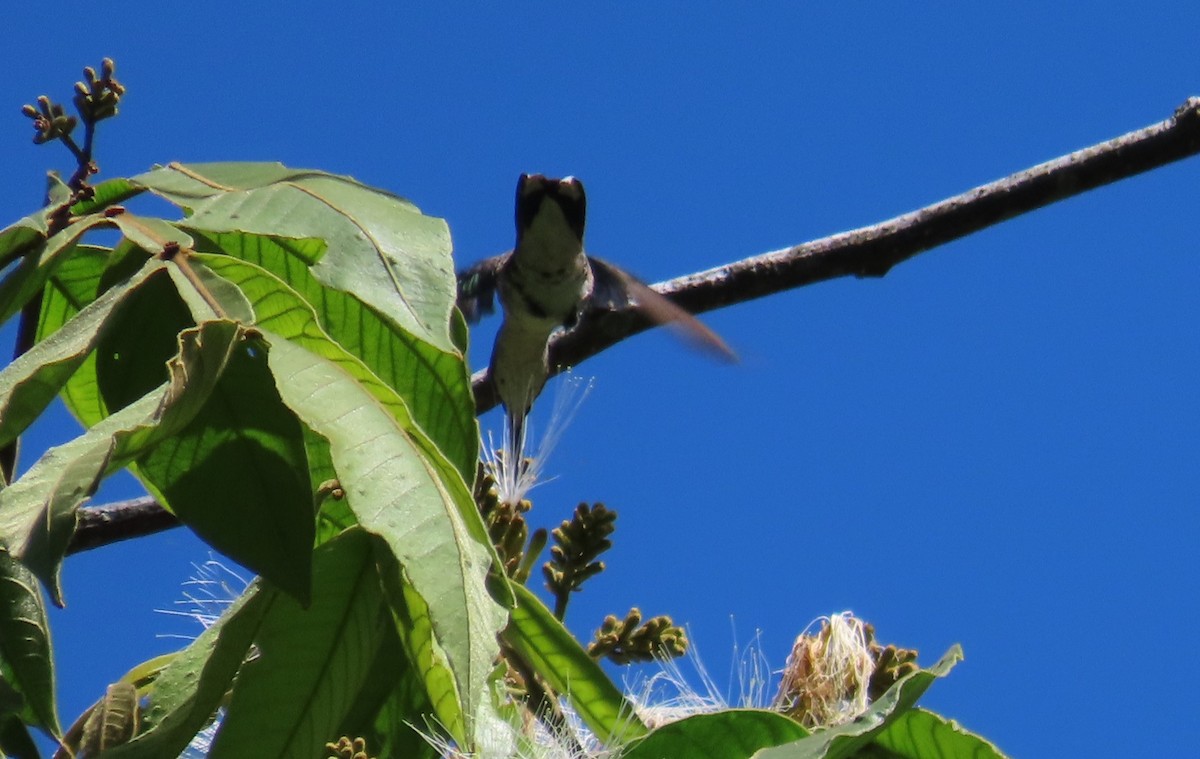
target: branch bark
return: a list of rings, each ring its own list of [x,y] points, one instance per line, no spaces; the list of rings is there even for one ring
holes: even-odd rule
[[[926,207],[880,223],[746,259],[654,285],[654,289],[695,314],[762,297],[801,286],[845,276],[874,277],[884,276],[892,267],[920,253],[1038,208],[1200,153],[1200,98],[1190,97],[1171,118],[1025,170]],[[69,553],[165,529],[179,523],[149,497],[84,510]],[[558,336],[551,345],[552,366],[573,367],[624,339],[655,326],[631,307],[617,311],[588,311],[573,331]],[[477,414],[495,407],[499,401],[487,370],[479,371],[472,378]]]
[[[79,521],[67,549],[67,555],[73,554],[128,539],[156,533],[180,525],[179,520],[171,513],[167,511],[151,495],[129,500],[78,510]]]

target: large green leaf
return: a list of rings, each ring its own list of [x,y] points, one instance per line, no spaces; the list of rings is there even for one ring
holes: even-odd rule
[[[178,756],[193,738],[211,719],[246,657],[251,645],[272,605],[283,596],[273,589],[254,582],[216,624],[209,628],[168,664],[154,681],[143,720],[144,731],[129,743],[104,753],[105,759],[159,759]]]
[[[305,604],[310,596],[315,519],[301,424],[280,399],[267,359],[267,345],[251,337],[231,352],[223,371],[202,408],[189,423],[137,460],[136,473],[188,527],[219,551],[257,572]]]
[[[186,523],[213,546],[303,599],[307,594],[314,526],[301,427],[279,399],[261,347],[248,345],[232,354],[224,376],[198,418],[135,465],[135,473]],[[152,261],[145,265],[167,269],[172,277],[160,277],[127,294],[133,282],[123,282],[106,292],[88,311],[123,293],[127,293],[91,359],[67,385],[70,406],[84,422],[96,423],[110,409],[121,409],[167,380],[167,362],[176,350],[179,332],[193,324],[193,309],[213,310],[196,289],[215,290],[238,319],[252,321],[252,311],[235,287],[206,270],[176,259],[170,263]],[[86,321],[70,318],[77,305],[98,290],[103,270],[95,256],[81,255],[60,272],[71,276],[60,282],[53,277],[43,308],[43,330],[52,330],[45,344],[61,339]],[[186,276],[178,264],[189,266]]]
[[[82,245],[47,279],[36,337],[39,342],[55,333],[107,289],[120,286],[147,262],[147,256],[125,240],[114,249]],[[109,414],[100,392],[96,370],[96,350],[84,359],[61,390],[60,394],[68,409],[84,427],[91,427]]]
[[[78,244],[58,269],[48,277],[43,300],[43,308],[38,322],[37,339],[41,340],[57,331],[86,306],[93,302],[100,294],[100,282],[114,250],[102,246]]]
[[[852,756],[865,747],[888,726],[913,707],[917,700],[937,678],[945,676],[962,657],[962,649],[956,644],[932,668],[919,670],[903,677],[894,684],[861,715],[852,722],[822,730],[798,741],[764,749],[755,754],[755,759],[839,759]]]
[[[179,335],[179,356],[171,361],[169,382],[96,425],[77,439],[47,451],[21,478],[0,492],[0,547],[6,548],[25,563],[46,586],[56,604],[63,603],[58,578],[60,564],[77,522],[77,507],[95,491],[101,478],[140,457],[187,425],[206,401],[235,348],[241,345],[243,331],[232,322],[211,322]]]
[[[748,709],[729,709],[718,712],[694,715],[659,727],[627,750],[621,752],[622,759],[659,759],[663,757],[694,757],[698,759],[745,759],[761,749],[804,738],[809,733],[796,722],[776,712]]]
[[[447,461],[440,446],[433,444],[413,418],[403,398],[368,367],[363,361],[346,350],[325,332],[308,302],[281,280],[257,265],[225,256],[195,255],[193,259],[237,286],[239,295],[251,298],[256,326],[272,332],[335,364],[393,417],[398,426],[405,431],[413,448],[429,463],[444,482],[465,484],[463,474]],[[494,554],[487,531],[469,494],[458,484],[453,490],[453,499],[469,531]],[[471,449],[477,448],[477,428],[473,423],[468,429],[458,428],[459,434],[468,435]],[[470,398],[469,384],[465,383],[455,389],[461,396],[450,401],[457,405]]]
[[[440,448],[432,443],[413,419],[406,404],[397,392],[370,370],[363,361],[343,348],[322,329],[311,306],[301,296],[272,274],[253,264],[222,256],[196,255],[195,259],[238,286],[239,291],[252,299],[256,326],[279,336],[337,367],[340,379],[352,382],[385,411],[408,438],[408,445],[431,465],[438,478],[447,483],[457,483],[449,500],[456,505],[472,536],[490,547],[491,543],[478,511],[465,487],[465,479],[457,469],[447,461]],[[286,383],[288,376],[277,373],[278,383]],[[460,392],[469,397],[469,386],[463,386]]]
[[[1005,759],[1003,755],[996,746],[961,727],[955,722],[923,709],[915,708],[904,713],[875,737],[874,745],[886,750],[886,756],[898,759]]]
[[[513,583],[512,587],[518,602],[511,612],[511,620],[503,638],[558,692],[567,696],[575,710],[593,732],[604,742],[628,741],[646,734],[646,728],[637,716],[634,707],[565,628],[533,593],[523,586]]]
[[[369,677],[376,653],[390,623],[374,562],[369,535],[354,528],[316,549],[312,605],[306,610],[291,599],[280,598],[263,618],[255,643],[261,654],[246,664],[236,680],[229,708],[209,756],[215,758],[232,756],[311,757],[318,755],[327,741],[337,738],[336,730]]]
[[[319,238],[327,244],[326,254],[312,268],[320,282],[355,295],[417,338],[449,353],[456,350],[448,330],[456,294],[448,232],[444,221],[422,215],[414,205],[394,195],[362,185],[351,178],[307,170],[292,170],[277,164],[172,164],[133,178],[133,182],[193,211],[181,225],[189,229],[210,232],[238,231],[289,238]]]
[[[404,405],[388,407],[358,380],[352,367],[331,343],[310,337],[312,349],[262,329],[271,344],[269,362],[279,382],[280,395],[310,429],[329,440],[332,460],[349,503],[362,527],[382,537],[413,588],[428,606],[433,635],[455,678],[460,701],[471,711],[485,696],[487,674],[498,651],[496,634],[504,622],[503,610],[490,596],[484,584],[494,553],[466,485],[460,475],[403,415]],[[310,310],[288,312],[295,318],[307,315],[312,329],[317,329]],[[262,326],[262,307],[256,304]]]
[[[156,279],[170,287],[167,277],[154,277],[165,266],[162,262],[150,261],[121,286],[113,288],[90,304],[59,329],[16,359],[0,373],[0,444],[7,443],[21,433],[45,408],[102,337],[122,304],[137,293],[139,289],[152,286]],[[163,382],[164,376],[158,378],[154,385]]]
[[[122,306],[111,319],[110,327],[96,345],[95,364],[97,386],[107,413],[116,412],[139,399],[168,379],[167,363],[178,351],[178,335],[196,324],[170,276],[156,278],[125,298]],[[161,268],[170,271],[172,264],[159,262]],[[60,333],[67,330],[78,317],[63,327]]]
[[[13,686],[23,695],[34,722],[56,736],[61,733],[55,708],[55,679],[49,626],[42,597],[33,574],[4,551],[0,551],[0,659]]]
[[[322,284],[307,267],[324,253],[325,244],[319,240],[295,240],[242,233],[215,233],[198,237],[197,244],[206,250],[215,249],[253,263],[282,280],[314,309],[322,328],[339,345],[360,359],[375,375],[396,391],[404,400],[416,422],[469,482],[474,478],[478,455],[478,430],[470,388],[470,375],[460,351],[446,352],[411,335],[349,293]],[[255,302],[268,298],[278,284],[231,259],[208,256],[201,257],[212,270],[239,286]]]

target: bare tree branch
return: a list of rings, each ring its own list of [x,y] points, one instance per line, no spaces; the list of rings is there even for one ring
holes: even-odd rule
[[[1200,153],[1200,98],[1190,98],[1167,120],[1053,160],[890,220],[657,284],[654,288],[691,312],[700,313],[806,285],[844,276],[873,277],[885,275],[892,267],[924,251],[1049,204],[1164,165]],[[149,497],[83,510],[70,553],[169,528],[178,522]],[[634,309],[587,312],[576,329],[557,338],[551,346],[552,366],[574,366],[620,341],[654,326]],[[477,413],[483,413],[499,403],[486,369],[472,377]]]
[[[159,504],[153,497],[145,496],[139,498],[78,510],[79,522],[66,551],[68,555],[128,539],[156,533],[180,525],[178,519]]]
[[[692,313],[700,313],[814,283],[845,276],[876,277],[885,275],[893,266],[927,250],[1014,217],[1101,186],[1142,173],[1200,152],[1200,98],[1190,98],[1178,108],[1172,118],[1031,168],[926,207],[880,223],[754,257],[652,286]],[[560,335],[551,346],[551,365],[562,368],[574,366],[626,338],[655,326],[631,308],[587,313],[573,331]],[[499,402],[487,371],[477,372],[473,378],[477,413],[484,413]]]

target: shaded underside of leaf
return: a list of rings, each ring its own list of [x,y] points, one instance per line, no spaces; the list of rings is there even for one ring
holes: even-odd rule
[[[338,736],[366,736],[370,755],[384,757],[405,757],[413,759],[435,759],[438,755],[417,729],[431,731],[435,728],[430,721],[435,712],[429,700],[424,682],[409,660],[393,627],[387,626],[374,661],[368,669],[368,678],[342,723],[334,734]]]
[[[261,654],[246,664],[237,679],[226,718],[218,733],[209,757],[242,756],[251,751],[264,757],[308,757],[318,755],[326,742],[337,738],[335,732],[365,683],[390,620],[385,608],[368,534],[354,528],[315,550],[313,602],[306,610],[291,599],[280,598],[265,616],[254,641]]]
[[[914,708],[904,713],[875,737],[874,743],[900,759],[1005,759],[998,748],[984,739],[964,729],[955,722],[921,708]]]
[[[23,696],[28,708],[30,721],[41,726],[54,735],[61,735],[55,705],[55,676],[49,625],[42,598],[33,574],[4,551],[0,551],[0,659],[11,683]]]
[[[381,539],[376,552],[382,583],[395,623],[395,629],[420,681],[433,714],[440,726],[462,745],[469,741],[467,724],[470,705],[461,693],[461,678],[456,678],[442,649],[438,644],[428,605],[407,580],[390,546]]]
[[[110,412],[117,412],[168,380],[167,362],[178,352],[178,334],[196,325],[169,276],[159,276],[126,297],[111,321],[111,325],[96,346],[96,369],[98,388],[105,407]],[[106,298],[120,287],[113,287],[102,298]],[[77,318],[59,331],[66,331]],[[159,264],[165,269],[170,264]]]
[[[0,715],[0,756],[5,754],[15,757],[38,757],[37,747],[27,726],[21,719],[14,715]]]
[[[304,604],[309,599],[315,526],[312,497],[301,424],[281,400],[267,362],[267,345],[252,337],[231,348],[222,374],[202,406],[189,423],[138,460],[137,473],[161,495],[166,505],[187,525],[213,547],[266,578]]]

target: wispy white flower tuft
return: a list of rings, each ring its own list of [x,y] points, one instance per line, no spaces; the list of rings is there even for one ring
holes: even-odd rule
[[[230,605],[234,603],[245,590],[250,582],[233,569],[215,558],[211,558],[201,564],[193,564],[195,574],[183,583],[183,598],[175,602],[176,608],[156,610],[164,614],[189,618],[205,630],[213,625]],[[180,755],[181,759],[192,759],[208,756],[224,713],[224,709],[218,709],[213,721],[195,735],[184,752]],[[158,637],[174,637],[194,640],[198,634],[163,634]]]
[[[656,662],[660,670],[648,678],[642,678],[626,685],[630,700],[636,704],[638,715],[643,722],[652,728],[694,715],[711,713],[730,708],[766,708],[765,692],[771,671],[756,641],[739,653],[735,645],[735,656],[730,675],[731,683],[723,691],[716,683],[701,660],[698,649],[689,633],[690,644],[685,658],[694,673],[693,679],[686,676],[678,658],[662,659]],[[736,685],[736,696],[732,692]]]
[[[498,497],[501,502],[513,506],[519,503],[536,484],[547,481],[542,479],[547,460],[593,387],[594,379],[568,373],[561,375],[553,395],[553,402],[545,433],[535,447],[531,444],[534,438],[532,421],[527,417],[523,424],[513,425],[505,417],[501,445],[497,450],[490,433],[483,451],[484,464],[496,483]]]
[[[869,703],[869,685],[876,663],[870,652],[865,624],[848,611],[820,619],[821,629],[815,634],[810,634],[812,623],[796,640],[784,670],[775,707],[809,727],[829,726],[847,723],[867,710]]]
[[[228,607],[243,593],[250,582],[234,570],[213,558],[201,564],[192,564],[196,574],[183,583],[183,598],[175,601],[176,608],[156,610],[160,613],[192,619],[206,629],[216,622]],[[171,635],[165,634],[158,637],[174,637],[194,639],[197,635],[183,634]]]

